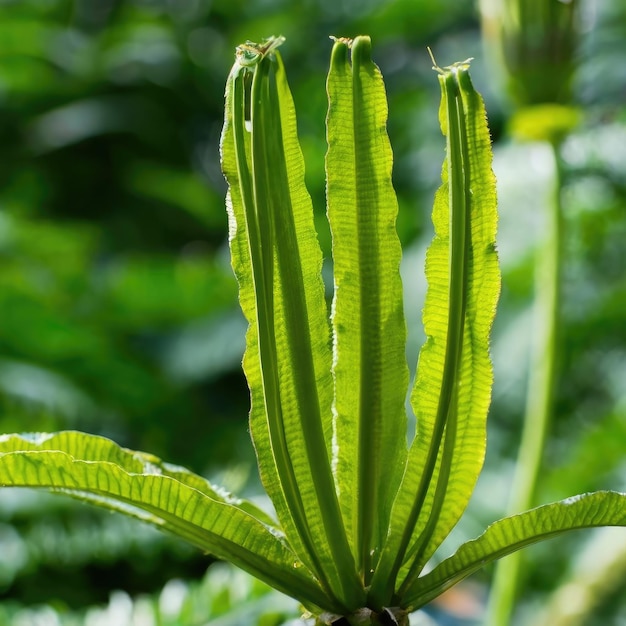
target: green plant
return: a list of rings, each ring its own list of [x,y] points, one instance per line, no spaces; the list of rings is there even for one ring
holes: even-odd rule
[[[425,574],[424,567],[463,513],[481,468],[485,451],[485,427],[493,377],[487,346],[499,290],[499,273],[495,248],[496,212],[489,137],[482,100],[470,83],[469,61],[438,69],[442,95],[440,123],[447,142],[447,155],[434,207],[435,238],[426,258],[429,285],[423,314],[427,340],[421,352],[411,402],[417,418],[416,437],[407,450],[405,333],[399,265],[401,252],[395,229],[397,206],[391,182],[391,151],[385,128],[387,108],[382,77],[371,59],[369,37],[335,40],[327,85],[329,95],[327,173],[328,216],[333,236],[334,292],[330,324],[321,273],[322,256],[315,232],[311,202],[304,185],[303,161],[297,139],[294,109],[278,47],[283,38],[241,45],[227,85],[221,162],[229,185],[228,204],[232,261],[240,286],[240,302],[249,322],[244,366],[251,393],[250,427],[263,483],[274,504],[278,521],[254,505],[227,495],[200,477],[147,454],[123,449],[106,439],[75,432],[46,435],[4,435],[0,440],[0,485],[48,488],[137,517],[178,535],[206,551],[231,562],[296,599],[321,623],[407,623],[409,614],[485,564],[532,543],[575,528],[626,524],[626,495],[609,491],[581,495],[498,521]]]

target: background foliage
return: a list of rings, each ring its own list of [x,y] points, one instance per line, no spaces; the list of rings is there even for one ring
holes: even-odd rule
[[[541,207],[551,184],[550,161],[542,145],[514,143],[505,133],[510,110],[481,46],[477,9],[472,2],[421,0],[287,2],[283,0],[1,0],[0,11],[0,432],[81,428],[187,466],[251,496],[259,490],[246,428],[248,395],[240,367],[244,329],[226,245],[225,185],[219,170],[218,140],[222,122],[224,85],[236,43],[279,33],[288,37],[283,52],[297,108],[310,190],[323,218],[324,84],[330,48],[327,35],[371,34],[390,98],[389,131],[395,154],[394,180],[400,200],[399,230],[405,249],[405,284],[422,285],[423,251],[432,234],[429,214],[444,152],[436,115],[439,93],[424,46],[431,45],[441,66],[474,55],[473,80],[486,97],[495,144],[501,218],[499,244],[503,273],[503,291],[493,346],[496,376],[487,465],[467,518],[452,539],[469,538],[503,512],[520,430],[530,329],[533,249],[541,233]],[[585,119],[564,147],[566,238],[561,366],[553,433],[547,448],[541,502],[588,490],[626,487],[626,174],[626,68],[626,10],[620,0],[583,3],[584,31],[575,91]],[[0,494],[0,624],[107,623],[102,611],[125,605],[129,624],[200,624],[247,600],[269,626],[298,613],[292,603],[253,604],[268,591],[222,567],[205,572],[211,559],[142,525],[57,498],[16,491]],[[528,553],[528,581],[520,615],[533,615],[559,597],[552,591],[569,577],[568,564],[591,534],[535,547]],[[596,612],[581,624],[626,623],[626,605],[618,592],[626,577],[626,541],[621,549],[598,548],[582,570],[602,569],[602,559],[622,555],[610,580],[600,580]],[[433,607],[464,624],[479,616],[488,584],[488,571]],[[422,290],[412,289],[405,294],[412,366],[419,346]],[[222,609],[206,608],[236,588],[243,589],[234,601],[222,600]],[[179,612],[168,623],[166,597],[177,597]],[[329,235],[320,218],[322,245],[329,250]]]

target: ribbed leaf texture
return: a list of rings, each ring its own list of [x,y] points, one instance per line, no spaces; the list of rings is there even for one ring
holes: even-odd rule
[[[371,44],[368,37],[357,37],[351,45],[351,64],[348,43],[340,39],[334,44],[327,84],[329,107],[327,122],[328,151],[326,160],[328,215],[333,238],[334,294],[332,313],[334,343],[335,417],[336,421],[335,470],[347,532],[361,573],[367,585],[388,526],[391,503],[399,484],[406,454],[406,418],[405,403],[408,375],[405,353],[406,331],[403,310],[402,288],[399,271],[401,249],[395,226],[398,207],[391,180],[392,152],[386,131],[387,107],[382,75],[371,59]]]
[[[500,290],[500,275],[495,244],[497,219],[495,178],[491,169],[491,145],[483,101],[473,87],[467,67],[462,64],[454,68],[453,76],[439,76],[442,87],[441,125],[449,144],[455,135],[449,130],[450,98],[456,97],[459,129],[465,136],[460,136],[462,162],[456,164],[457,170],[462,167],[462,192],[465,197],[465,254],[464,263],[462,336],[454,390],[444,436],[447,444],[450,436],[449,473],[444,500],[437,514],[437,521],[418,561],[418,569],[422,567],[453,528],[467,505],[482,467],[486,448],[486,421],[490,403],[493,375],[489,352],[489,338]],[[434,388],[441,388],[443,355],[441,350],[447,347],[441,325],[446,318],[445,308],[437,298],[441,283],[442,272],[451,261],[442,249],[450,242],[450,216],[454,219],[454,207],[448,209],[453,173],[448,173],[455,150],[450,146],[444,167],[443,184],[436,198],[433,216],[436,234],[427,263],[426,275],[433,293],[424,310],[424,320],[428,341],[422,352],[412,402],[419,424],[433,422],[432,400]],[[419,430],[415,446],[421,452],[424,444]],[[413,538],[421,531],[422,516]],[[411,549],[406,558],[413,558]]]
[[[374,596],[385,589],[378,602],[388,595],[400,570],[398,596],[403,597],[403,587],[419,574],[423,566],[457,521],[467,504],[482,466],[485,449],[485,430],[491,390],[492,370],[489,355],[489,334],[499,293],[499,271],[495,249],[496,215],[495,181],[491,168],[491,147],[483,103],[470,81],[468,63],[462,63],[439,71],[442,90],[440,121],[447,144],[447,153],[442,172],[442,185],[436,195],[433,212],[435,236],[427,254],[426,269],[428,288],[423,316],[427,340],[420,353],[416,381],[411,400],[417,419],[417,433],[410,451],[403,482],[393,508],[389,535],[380,568],[376,574]]]
[[[296,592],[311,608],[326,602],[315,580],[303,569],[293,567],[297,558],[276,530],[266,524],[267,516],[253,505],[221,493],[200,477],[180,468],[164,464],[155,457],[121,448],[106,438],[70,431],[52,435],[7,435],[0,437],[0,486],[44,488],[63,493],[127,514],[171,532],[219,558],[228,560],[278,589],[290,594]]]
[[[427,603],[464,578],[491,562],[534,543],[554,537],[571,530],[604,526],[626,526],[626,494],[606,491],[575,496],[562,501],[541,506],[517,515],[502,519],[494,523],[479,537],[462,545],[457,552],[437,565],[432,571],[417,580],[406,592],[404,599],[406,606],[414,609]]]
[[[276,52],[263,57],[252,69],[235,64],[228,83],[226,117],[222,143],[222,165],[229,184],[229,209],[232,264],[239,280],[241,305],[250,324],[244,366],[252,398],[250,425],[263,484],[274,503],[286,535],[304,565],[320,580],[330,598],[340,596],[356,607],[365,599],[343,527],[329,455],[332,436],[332,395],[330,330],[321,274],[322,256],[314,226],[311,200],[304,185],[304,165],[296,133],[296,118],[280,55]],[[251,120],[245,120],[246,101],[250,102]],[[253,80],[248,94],[246,80]]]

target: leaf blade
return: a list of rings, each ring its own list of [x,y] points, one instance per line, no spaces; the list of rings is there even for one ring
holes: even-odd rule
[[[51,433],[37,433],[0,435],[0,453],[34,451],[56,451],[63,452],[87,462],[108,462],[118,466],[128,473],[146,473],[151,467],[154,472],[174,479],[202,493],[210,498],[235,506],[250,514],[268,526],[275,526],[276,522],[264,511],[252,503],[236,497],[220,488],[216,487],[203,477],[194,473],[183,467],[164,462],[152,454],[123,448],[108,438],[96,435],[91,435],[77,431],[58,431]]]
[[[472,84],[468,66],[464,63],[454,66],[457,85],[458,111],[463,179],[460,183],[467,204],[465,276],[466,287],[462,314],[464,318],[462,331],[456,395],[445,434],[450,460],[449,475],[445,481],[439,510],[429,532],[412,567],[414,572],[421,570],[437,548],[453,528],[465,509],[482,468],[486,449],[486,421],[490,403],[493,374],[489,351],[490,334],[500,290],[500,275],[495,244],[497,222],[495,178],[491,168],[492,159],[491,144],[484,103]],[[454,141],[453,127],[449,125],[448,136]],[[417,407],[420,400],[417,392],[412,404]],[[447,464],[445,457],[441,463]]]
[[[411,400],[418,421],[416,437],[411,447],[403,482],[392,515],[392,523],[381,569],[376,573],[374,593],[379,602],[390,599],[392,580],[399,579],[398,598],[419,573],[436,548],[453,527],[466,507],[484,460],[486,419],[490,400],[492,373],[489,355],[489,336],[499,290],[499,273],[495,248],[496,211],[495,206],[495,182],[491,168],[490,140],[482,100],[471,84],[467,62],[439,70],[442,93],[440,116],[442,132],[446,136],[447,154],[442,171],[442,185],[436,194],[433,212],[435,236],[427,253],[426,268],[428,287],[423,316],[427,340],[420,353],[417,376]]]
[[[304,185],[304,166],[296,132],[295,110],[280,57],[277,53],[260,61],[255,67],[251,95],[251,138],[242,138],[244,125],[243,104],[233,95],[240,75],[233,75],[222,144],[223,168],[230,186],[231,248],[234,269],[240,281],[241,303],[250,324],[244,364],[252,396],[250,424],[262,478],[294,549],[317,576],[331,597],[341,597],[347,607],[358,606],[364,596],[343,529],[329,457],[332,434],[331,410],[332,398],[330,334],[321,273],[322,257],[314,226],[311,200]]]
[[[626,526],[626,494],[617,492],[601,491],[577,496],[561,501],[541,506],[523,513],[499,520],[488,527],[486,531],[477,538],[464,544],[451,556],[440,563],[429,573],[417,579],[407,591],[405,598],[406,605],[414,609],[427,603],[464,578],[470,575],[488,563],[529,545],[558,535],[571,530],[604,526]]]
[[[173,533],[203,550],[229,561],[287,593],[301,595],[304,603],[317,606],[325,597],[318,584],[304,567],[295,568],[296,557],[284,540],[270,527],[214,490],[200,477],[189,473],[186,484],[163,472],[153,456],[122,449],[105,438],[74,432],[66,432],[51,437],[27,440],[21,435],[0,436],[0,485],[4,487],[28,487],[58,491],[131,516]],[[192,483],[208,485],[204,491],[191,487]],[[65,450],[49,449],[56,440]],[[85,459],[74,456],[85,451]]]
[[[403,312],[402,287],[399,271],[401,249],[395,226],[398,207],[391,180],[392,154],[386,131],[387,105],[382,76],[371,58],[371,44],[368,37],[357,37],[351,44],[352,66],[348,59],[348,43],[338,39],[333,47],[327,83],[329,110],[327,121],[328,150],[326,158],[328,216],[332,232],[335,293],[333,303],[334,365],[336,440],[336,472],[344,517],[358,565],[367,585],[387,528],[392,499],[399,483],[406,453],[406,415],[404,405],[408,380],[408,369],[405,357],[406,332]]]

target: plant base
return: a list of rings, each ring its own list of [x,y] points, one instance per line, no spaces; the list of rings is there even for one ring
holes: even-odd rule
[[[380,612],[376,612],[368,608],[359,609],[349,616],[341,616],[328,614],[324,614],[317,619],[317,626],[327,625],[332,626],[409,626],[408,613],[399,607],[391,607],[385,608]]]

